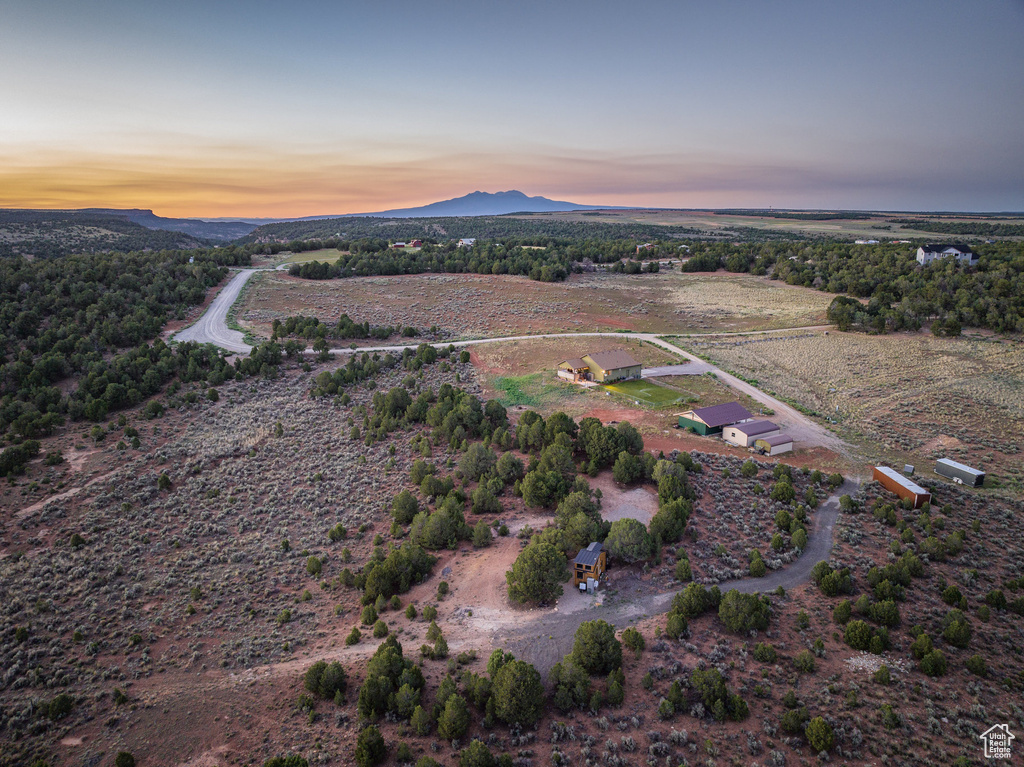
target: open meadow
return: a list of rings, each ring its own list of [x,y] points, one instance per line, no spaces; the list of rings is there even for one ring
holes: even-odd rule
[[[841,433],[876,454],[896,463],[910,462],[931,478],[934,459],[944,456],[988,470],[994,480],[1020,490],[1024,481],[1019,436],[1024,428],[1024,344],[996,338],[937,338],[922,333],[875,336],[834,331],[826,335],[782,335],[737,339],[708,339],[689,347],[722,367],[758,381],[761,388],[775,392],[838,420]]]
[[[815,219],[814,213],[800,212],[792,216],[751,213],[746,214],[735,211],[654,209],[606,209],[597,211],[580,211],[522,214],[515,216],[528,220],[549,220],[591,223],[627,223],[664,226],[668,235],[675,228],[698,233],[703,237],[724,239],[738,236],[746,230],[755,229],[768,235],[782,238],[795,236],[822,237],[851,240],[856,238],[882,240],[900,238],[943,237],[942,230],[934,231],[928,228],[929,223],[979,223],[986,225],[994,221],[991,216],[915,214],[903,214],[879,212],[859,212],[854,216],[843,218],[841,212],[834,218],[825,216]],[[1022,225],[1024,217],[1011,215],[998,216],[998,224]],[[916,222],[912,224],[897,223],[902,220]]]
[[[345,312],[355,321],[381,325],[410,325],[422,329],[436,325],[454,339],[516,334],[626,330],[663,333],[765,330],[823,324],[831,295],[745,274],[686,274],[677,272],[637,275],[594,273],[573,275],[563,283],[544,283],[521,277],[466,274],[432,274],[353,278],[319,281],[296,279],[278,271],[258,274],[236,312],[241,322],[257,334],[268,338],[272,321],[301,313],[333,324]]]

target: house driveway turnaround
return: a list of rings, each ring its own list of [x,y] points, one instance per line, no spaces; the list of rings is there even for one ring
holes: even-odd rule
[[[504,647],[518,658],[529,661],[544,675],[572,649],[575,631],[583,621],[602,619],[619,629],[625,628],[628,624],[667,612],[677,591],[663,593],[607,598],[583,611],[565,612],[550,610],[532,620],[528,618],[511,630],[495,632],[494,646]],[[735,589],[743,593],[762,593],[774,591],[780,586],[788,591],[809,582],[812,568],[819,562],[828,559],[832,548],[834,528],[840,513],[839,499],[844,494],[854,494],[860,485],[856,480],[848,479],[812,514],[807,546],[795,561],[760,578],[749,577],[717,584],[723,593]]]

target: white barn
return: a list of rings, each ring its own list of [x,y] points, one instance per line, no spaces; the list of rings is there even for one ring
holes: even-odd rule
[[[926,265],[938,259],[953,257],[958,261],[970,265],[976,264],[978,260],[968,246],[941,243],[943,244],[927,244],[918,248],[916,257],[919,264]]]
[[[779,435],[781,431],[777,425],[770,421],[764,420],[755,420],[743,423],[735,424],[723,428],[722,435],[723,441],[739,447],[751,447],[757,438]]]

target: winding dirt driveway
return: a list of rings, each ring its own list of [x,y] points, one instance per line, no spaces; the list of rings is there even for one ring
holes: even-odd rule
[[[607,599],[604,604],[569,613],[551,610],[533,619],[520,617],[515,621],[522,626],[506,631],[496,632],[494,646],[503,646],[517,657],[530,662],[544,675],[571,650],[576,629],[584,621],[601,619],[621,629],[633,622],[667,612],[677,591],[633,596],[618,595]],[[832,548],[834,528],[840,514],[839,499],[842,494],[854,494],[860,486],[856,479],[848,479],[811,516],[811,524],[808,530],[808,544],[797,560],[760,578],[750,577],[718,584],[723,593],[735,589],[743,593],[761,593],[773,591],[781,585],[787,591],[809,582],[812,568],[819,562],[828,559]]]
[[[508,627],[494,632],[495,646],[505,646],[517,656],[532,663],[544,674],[571,649],[575,630],[583,620],[603,619],[620,628],[631,622],[667,612],[677,591],[628,597],[617,597],[592,608],[568,612],[548,611],[533,618],[510,612]],[[482,344],[549,338],[601,337],[641,339],[699,365],[702,372],[712,373],[729,386],[774,410],[778,419],[786,421],[786,428],[800,443],[823,446],[848,456],[850,446],[833,433],[790,406],[652,333],[595,332],[518,335],[435,343],[437,347],[453,346],[458,348]],[[787,590],[808,583],[813,565],[828,558],[832,548],[833,530],[839,515],[839,499],[842,494],[854,494],[859,486],[858,479],[849,479],[823,503],[812,517],[807,546],[798,559],[784,568],[770,572],[764,578],[746,578],[720,584],[723,591],[736,589],[745,594],[772,591],[781,586]],[[228,328],[226,322],[228,312],[246,283],[255,272],[272,270],[246,269],[239,272],[224,288],[197,322],[174,336],[174,340],[211,343],[236,353],[248,353],[252,347],[245,343],[243,334]],[[400,352],[419,344],[402,344],[330,350],[337,356],[366,352]],[[734,333],[717,333],[713,335],[752,335],[750,331]],[[785,330],[820,330],[825,325]]]

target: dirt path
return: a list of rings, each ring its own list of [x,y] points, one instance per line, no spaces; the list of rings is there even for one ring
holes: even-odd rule
[[[508,634],[503,644],[513,654],[532,663],[544,675],[571,650],[576,629],[583,621],[601,619],[619,628],[637,620],[661,614],[668,610],[677,591],[651,594],[635,593],[617,594],[583,611],[566,612],[553,609]],[[834,527],[839,517],[839,500],[842,494],[854,494],[860,485],[856,479],[847,479],[845,483],[821,505],[812,517],[807,546],[799,558],[785,568],[769,572],[764,578],[745,578],[718,584],[723,592],[734,589],[744,593],[760,593],[773,591],[780,586],[789,590],[807,583],[814,565],[828,558],[832,548]]]
[[[487,655],[498,646],[533,664],[544,675],[571,650],[575,632],[582,621],[602,619],[618,627],[666,612],[677,592],[647,593],[630,579],[616,584],[617,590],[599,593],[596,597],[569,592],[569,587],[554,609],[516,609],[508,603],[503,576],[520,550],[519,540],[512,536],[496,539],[491,548],[442,557],[440,572],[454,584],[451,594],[439,605],[441,622],[451,650],[474,649]],[[265,689],[283,677],[298,677],[313,660],[364,660],[374,653],[381,640],[368,639],[355,646],[312,644],[296,658],[236,671],[210,671],[184,681],[153,683],[140,682],[135,691],[145,705],[164,705],[170,697],[237,688]],[[839,515],[839,496],[856,492],[860,482],[850,478],[812,515],[807,547],[797,561],[762,578],[747,578],[719,584],[724,591],[734,588],[744,593],[768,592],[782,586],[788,590],[809,582],[812,566],[830,555],[834,527]],[[406,595],[409,601],[424,603],[436,585],[429,582],[416,587]],[[526,523],[543,524],[545,517],[529,515],[516,520],[516,529]],[[410,636],[402,640],[412,645]]]
[[[116,469],[91,479],[82,485],[75,487],[56,495],[45,498],[15,513],[14,518],[19,521],[25,519],[41,509],[46,505],[52,502],[70,498],[78,495],[82,491],[112,476],[118,470]]]

